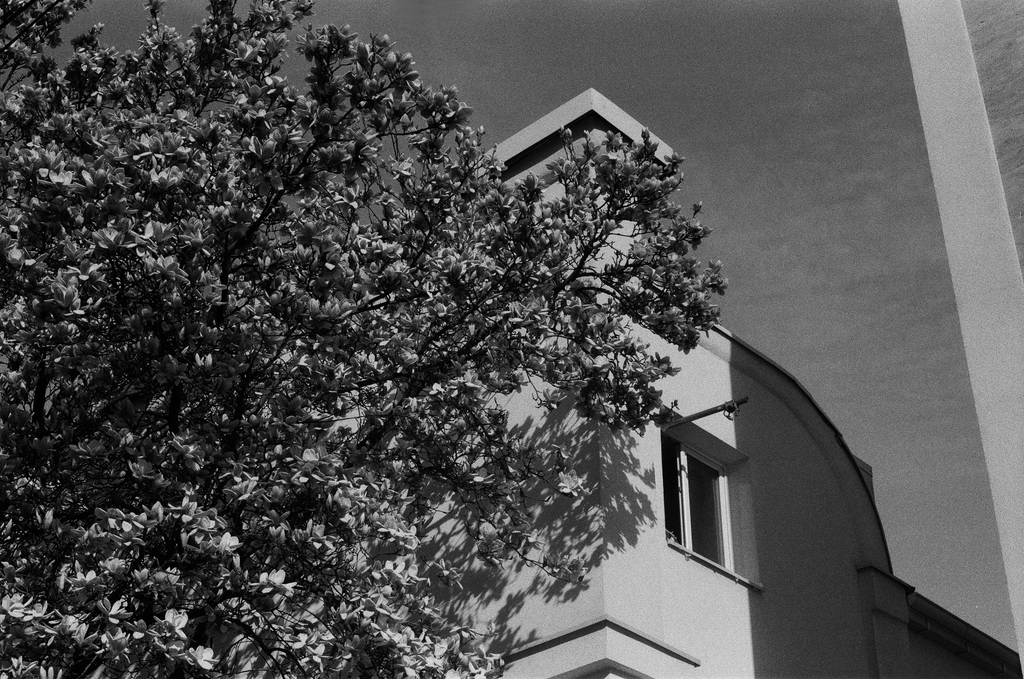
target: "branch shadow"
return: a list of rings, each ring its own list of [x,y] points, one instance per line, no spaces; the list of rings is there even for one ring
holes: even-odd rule
[[[570,464],[583,481],[587,492],[576,498],[565,497],[549,486],[538,483],[526,490],[543,554],[552,559],[566,557],[579,559],[588,572],[580,582],[571,582],[551,576],[543,570],[518,559],[494,567],[476,555],[475,545],[455,521],[447,521],[434,531],[439,556],[463,569],[462,589],[435,583],[433,593],[439,607],[452,623],[488,631],[487,650],[503,654],[599,615],[603,605],[598,580],[602,563],[613,553],[635,547],[643,530],[658,521],[651,499],[656,490],[654,465],[643,463],[635,454],[637,434],[627,431],[616,431],[576,414],[572,399],[567,399],[548,414],[536,408],[512,429],[528,445],[548,449],[560,448],[570,459]]]

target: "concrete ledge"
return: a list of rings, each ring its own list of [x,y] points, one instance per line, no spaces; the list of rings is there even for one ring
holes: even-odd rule
[[[891,574],[872,565],[857,568],[863,603],[867,606],[867,610],[881,613],[896,619],[905,624],[908,622],[908,596],[914,592],[915,588]]]
[[[748,579],[729,569],[687,548],[683,545],[671,539],[667,539],[667,544],[670,549],[683,555],[686,559],[695,561],[736,583],[754,591],[760,592],[764,592],[764,587],[761,583]]]
[[[530,643],[507,655],[506,662],[510,665],[505,675],[513,679],[540,676],[556,679],[574,679],[581,678],[602,670],[613,670],[638,679],[649,679],[701,666],[699,659],[653,638],[633,627],[611,617],[604,617],[578,625],[553,636]]]

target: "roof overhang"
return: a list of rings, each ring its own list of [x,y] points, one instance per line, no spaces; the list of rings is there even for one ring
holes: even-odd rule
[[[513,166],[521,157],[558,134],[563,127],[572,129],[575,124],[591,115],[596,115],[602,119],[614,130],[618,132],[629,141],[639,140],[645,127],[619,107],[594,89],[590,88],[563,104],[514,135],[497,145],[497,156],[509,167]],[[672,156],[675,151],[652,133],[651,138],[658,143],[661,158]]]

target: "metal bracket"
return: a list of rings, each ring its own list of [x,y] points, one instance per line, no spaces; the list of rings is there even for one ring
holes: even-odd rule
[[[697,420],[720,412],[724,413],[727,419],[732,420],[735,416],[740,406],[747,403],[749,400],[748,396],[742,398],[728,401],[718,406],[703,410],[693,414],[679,417],[668,422],[664,428],[670,428]]]

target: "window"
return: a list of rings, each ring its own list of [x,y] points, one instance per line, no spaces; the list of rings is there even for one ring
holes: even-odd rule
[[[666,531],[669,539],[682,545],[688,550],[728,569],[733,567],[732,561],[729,512],[725,468],[713,460],[685,447],[672,437],[662,434],[662,461],[666,523]]]

